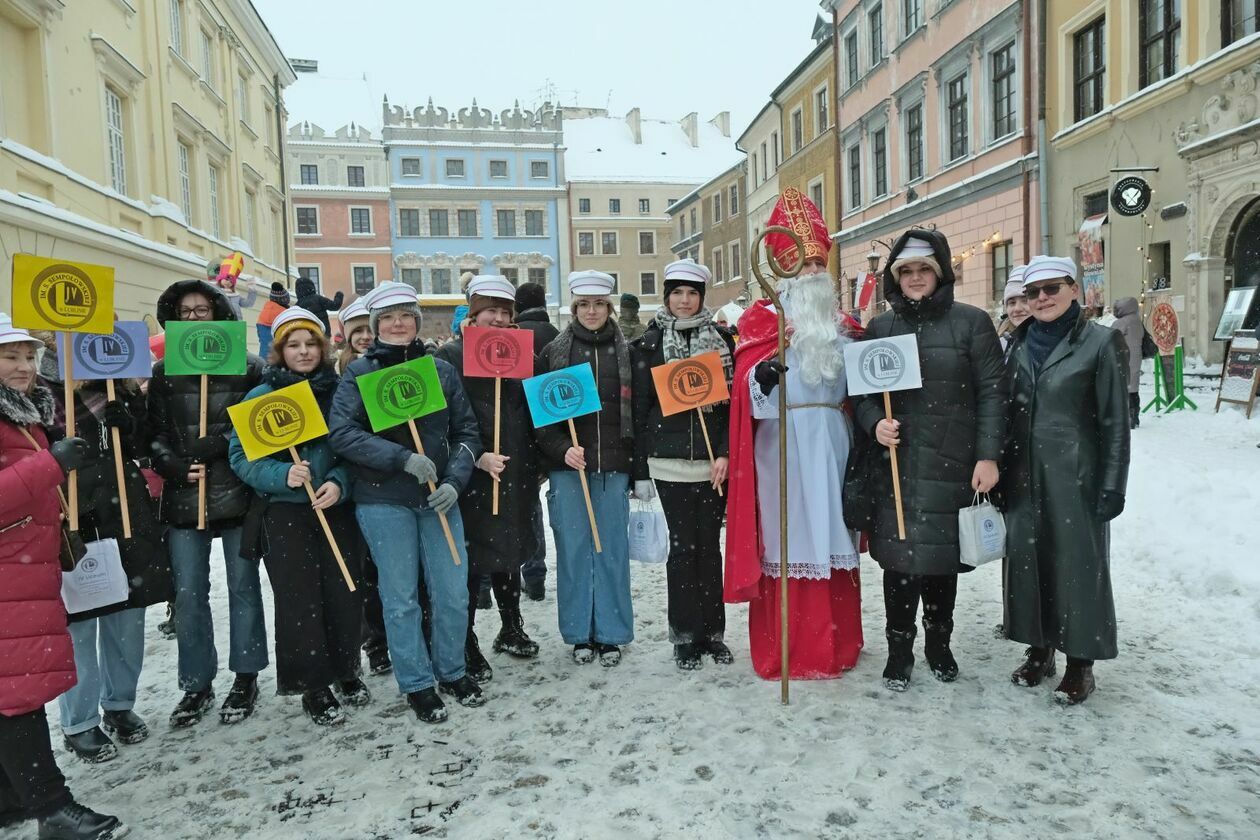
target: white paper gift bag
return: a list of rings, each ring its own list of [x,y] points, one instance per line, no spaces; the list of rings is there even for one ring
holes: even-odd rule
[[[987,493],[982,499],[977,492],[972,506],[960,509],[958,514],[959,530],[960,560],[965,565],[976,567],[1004,557],[1006,545],[1006,529],[1003,516],[990,502]]]
[[[99,609],[126,601],[129,597],[128,579],[122,566],[120,551],[116,540],[112,538],[86,542],[86,554],[78,562],[72,572],[63,572],[61,591],[62,599],[69,615]]]
[[[654,503],[635,500],[631,504],[629,519],[629,559],[648,564],[662,564],[668,560],[669,548],[668,528],[663,511]]]

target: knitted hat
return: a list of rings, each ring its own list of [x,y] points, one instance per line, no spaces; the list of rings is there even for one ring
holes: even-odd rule
[[[1023,286],[1025,290],[1030,284],[1057,279],[1065,279],[1075,283],[1076,275],[1076,265],[1071,258],[1047,256],[1042,255],[1033,257],[1026,268],[1023,277]]]
[[[293,306],[278,314],[272,324],[273,343],[278,346],[282,344],[287,334],[296,329],[308,329],[315,333],[323,334],[323,324],[314,313],[300,307]]]
[[[6,313],[0,312],[0,344],[31,343],[38,346],[42,344],[40,340],[33,337],[27,330],[19,328],[13,326],[11,317]]]
[[[374,335],[379,334],[378,323],[381,315],[390,312],[403,312],[411,314],[415,317],[418,329],[421,319],[421,312],[416,291],[413,286],[395,281],[386,281],[375,287],[359,299],[369,312],[369,325]]]
[[[276,281],[271,284],[269,295],[270,300],[282,306],[290,306],[291,300],[288,290],[280,282]]]
[[[546,291],[540,283],[526,282],[516,288],[516,304],[522,310],[546,306]]]
[[[627,292],[621,294],[619,300],[621,308],[636,311],[640,309],[640,302],[638,297],[631,293]]]
[[[1021,265],[1010,268],[1008,275],[1008,280],[1005,286],[1002,299],[1003,303],[1007,302],[1013,298],[1023,296],[1023,278],[1026,270],[1026,266]]]
[[[934,271],[939,279],[942,275],[942,271],[931,244],[925,240],[915,237],[909,237],[901,250],[895,255],[889,271],[894,278],[898,278],[900,268],[911,263],[920,262],[929,265]]]
[[[678,286],[686,286],[697,291],[703,300],[706,293],[708,283],[711,279],[711,271],[706,267],[688,258],[670,263],[665,267],[663,287],[666,299]]]

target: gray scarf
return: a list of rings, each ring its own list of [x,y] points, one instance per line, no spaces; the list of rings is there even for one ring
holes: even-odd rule
[[[733,377],[733,358],[726,341],[714,323],[711,311],[707,308],[702,308],[694,315],[684,319],[674,316],[663,307],[655,313],[654,322],[661,329],[663,359],[667,363],[709,352],[718,352],[721,357],[724,374],[729,388]],[[684,331],[694,331],[690,341],[683,335]]]

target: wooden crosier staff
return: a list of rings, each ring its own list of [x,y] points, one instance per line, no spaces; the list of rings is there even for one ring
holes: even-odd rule
[[[445,514],[439,512],[438,514],[445,537],[455,565],[462,565],[450,526]],[[408,419],[408,425],[413,441],[414,446],[418,454],[425,456],[423,445],[414,419]],[[437,490],[435,482],[431,480],[427,483],[431,494]]]
[[[207,416],[208,388],[208,374],[200,374],[199,437],[204,439],[207,435],[208,420]],[[206,498],[207,494],[206,471],[206,465],[202,464],[202,469],[198,482],[198,530],[206,530]]]
[[[778,419],[780,512],[780,578],[781,704],[789,704],[789,676],[788,566],[787,441],[787,414],[786,373],[779,373]],[[796,245],[798,258],[792,271],[785,271],[774,256],[766,260],[773,274],[782,279],[797,277],[804,266],[804,242],[791,228],[772,226],[766,228],[755,240],[751,251],[752,271],[762,291],[775,307],[778,346],[777,361],[786,368],[786,316],[779,296],[774,286],[762,273],[759,266],[762,242],[769,233],[781,233],[789,236]]]
[[[356,591],[356,587],[345,563],[343,556],[332,532],[330,526],[322,509],[316,509],[315,512],[342,573],[348,589],[352,592]],[[302,465],[302,461],[296,447],[289,445],[288,450],[295,465]],[[306,480],[303,484],[310,500],[314,505],[315,499],[315,492],[310,481]]]
[[[124,538],[131,538],[132,534],[129,511],[129,505],[127,497],[120,430],[116,427],[111,427],[110,431],[114,454],[115,468],[119,492],[119,498]],[[106,383],[107,401],[112,402],[116,401],[115,381],[107,378]]]
[[[602,547],[594,513],[585,469],[577,470],[583,491],[596,553],[602,553]],[[567,422],[571,437],[572,447],[578,448],[579,444],[575,426],[572,417]]]

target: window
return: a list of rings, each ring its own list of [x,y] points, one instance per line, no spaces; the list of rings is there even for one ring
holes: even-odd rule
[[[432,237],[445,237],[449,236],[449,212],[445,209],[429,209],[429,235]]]
[[[885,45],[883,19],[883,7],[882,2],[868,12],[868,26],[870,45],[870,60],[872,65],[878,64],[885,57]]]
[[[729,189],[729,194],[728,209],[731,216],[739,214],[739,190],[737,184],[732,184]]]
[[[615,255],[619,253],[618,232],[601,232],[601,254],[608,255]]]
[[[711,260],[711,266],[713,279],[715,284],[720,284],[724,282],[725,278],[723,262],[723,252],[721,248],[717,248],[712,251]]]
[[[640,272],[640,295],[653,295],[657,294],[656,277],[656,272]]]
[[[719,192],[712,197],[712,222],[716,223],[721,221],[723,217],[722,212],[722,194]]]
[[[432,293],[437,294],[451,294],[451,269],[447,268],[433,268],[431,272]]]
[[[845,37],[846,83],[847,88],[855,85],[860,77],[860,71],[858,49],[858,34],[855,30],[848,33]]]
[[[729,269],[731,274],[731,280],[739,276],[741,267],[741,247],[739,243],[731,243],[729,247],[730,251],[730,265]]]
[[[1139,30],[1140,34],[1139,69],[1139,85],[1144,87],[1174,74],[1177,69],[1177,55],[1179,47],[1181,25],[1178,0],[1142,0],[1139,4]]]
[[[202,28],[201,32],[201,74],[204,81],[212,88],[216,88],[217,75],[215,69],[213,36]]]
[[[1006,241],[993,246],[990,254],[990,258],[994,299],[1000,303],[1003,302],[1004,289],[1008,279],[1011,266],[1011,241]]]
[[[192,224],[192,208],[191,165],[192,152],[190,146],[182,141],[177,141],[177,157],[181,199],[181,207],[187,224]]]
[[[420,159],[415,157],[405,157],[401,159],[401,173],[405,176],[417,176],[421,175]]]
[[[621,208],[620,199],[609,199],[608,204],[608,208],[610,215],[617,215],[621,213]]]
[[[796,154],[803,146],[803,115],[801,109],[797,108],[791,115],[792,151]]]
[[[650,200],[645,198],[641,198],[638,200],[639,212],[641,214],[646,214],[650,213]]]
[[[177,54],[183,55],[185,51],[183,33],[183,0],[169,0],[170,30],[170,44]]]
[[[350,208],[351,234],[372,234],[371,212],[369,208]]]
[[[497,235],[501,237],[516,237],[516,214],[514,210],[508,210],[500,209],[496,211]]]
[[[855,209],[861,206],[861,159],[860,146],[855,143],[849,150],[849,170],[850,204],[851,209]]]
[[[1014,43],[1011,43],[991,54],[992,70],[991,86],[992,90],[993,124],[993,139],[1006,136],[1014,132],[1016,127]]]
[[[584,214],[589,214],[591,210],[590,198],[579,198],[579,213]]]
[[[357,187],[365,187],[365,168],[362,166],[356,166],[352,165],[347,167],[347,182],[348,186]]]
[[[529,282],[546,286],[547,278],[547,269],[543,268],[529,268],[527,274]]]
[[[638,235],[638,253],[641,255],[655,255],[656,251],[655,242],[655,232],[651,231],[640,231]]]
[[[489,160],[489,176],[492,178],[508,178],[508,166],[506,160]]]
[[[771,137],[771,144],[773,148],[773,168],[776,173],[781,163],[782,148],[780,142],[779,131],[773,131]]]
[[[923,24],[923,15],[922,0],[902,0],[903,24],[903,35],[908,36],[920,28]]]
[[[767,144],[763,142],[760,147],[761,151],[761,181],[764,181],[768,179],[768,165]]]
[[[968,77],[965,73],[949,81],[947,85],[947,102],[949,133],[948,160],[953,161],[968,155],[968,93],[967,89]]]
[[[400,270],[401,282],[405,283],[419,292],[422,288],[422,269],[416,268],[404,268]]]
[[[687,234],[686,233],[686,217],[680,215],[679,220],[679,240],[685,239]]]
[[[923,132],[922,121],[923,107],[921,103],[906,109],[906,145],[907,181],[915,181],[923,178]]]
[[[354,290],[357,296],[365,294],[375,287],[375,266],[353,266],[352,269]]]
[[[104,91],[111,186],[117,192],[125,195],[127,190],[126,163],[126,142],[123,99],[112,87],[106,86]]]
[[[677,203],[677,199],[673,198],[668,198],[666,204],[667,208]]]
[[[525,210],[525,236],[545,236],[544,219],[544,212],[541,210]]]
[[[887,161],[887,149],[886,128],[879,128],[873,132],[871,137],[874,174],[873,197],[885,196],[888,192]]]
[[[458,231],[458,235],[462,237],[475,237],[478,235],[477,226],[477,210],[457,210]]]
[[[1075,120],[1079,121],[1098,113],[1103,108],[1105,71],[1104,40],[1105,15],[1074,35],[1074,87],[1075,97],[1074,110]]]
[[[238,75],[237,80],[237,91],[239,119],[247,124],[252,124],[248,87],[248,79],[242,75]]]
[[[594,255],[594,232],[578,232],[578,252],[580,256],[589,256]]]
[[[316,185],[319,183],[318,178],[318,166],[314,164],[300,164],[300,183],[304,185]]]
[[[319,266],[298,266],[299,277],[303,279],[310,280],[314,285],[317,292],[322,291],[321,284],[321,274]]]
[[[297,233],[301,235],[319,235],[318,210],[316,207],[295,207],[296,217]]]
[[[1226,46],[1234,42],[1257,32],[1257,0],[1224,0],[1222,11],[1222,46]]]
[[[519,285],[519,270],[516,268],[501,268],[500,271],[501,275],[511,283],[515,287]]]
[[[815,136],[821,135],[829,126],[829,92],[826,86],[815,92],[815,121],[816,131]]]
[[[541,160],[543,161],[531,161],[530,166],[530,176],[534,179],[544,179],[549,177],[549,161]]]
[[[245,190],[243,202],[244,212],[244,238],[252,244],[256,241],[256,218],[255,213],[256,195],[253,191]]]
[[[809,186],[809,193],[811,202],[822,211],[824,205],[823,184],[821,180]]]
[[[1106,214],[1108,206],[1108,192],[1104,190],[1085,195],[1083,198],[1083,217],[1088,218],[1094,216]]]
[[[266,144],[269,147],[275,147],[275,121],[274,119],[275,113],[270,105],[264,104],[264,116]]]
[[[759,185],[759,176],[758,157],[757,152],[753,152],[751,156],[751,165],[750,169],[752,178],[752,186],[756,189]]]
[[[448,178],[458,177],[460,178],[465,177],[465,162],[461,159],[447,159],[445,162],[445,173]]]
[[[399,232],[399,236],[406,237],[416,237],[420,236],[420,210],[412,208],[400,208],[398,212]]]
[[[219,203],[220,177],[219,168],[214,164],[209,164],[207,172],[207,190],[209,199],[210,223],[210,232],[216,238],[221,238],[221,221]]]
[[[690,210],[689,225],[693,233],[693,235],[699,231],[698,220],[698,209],[693,206]]]

